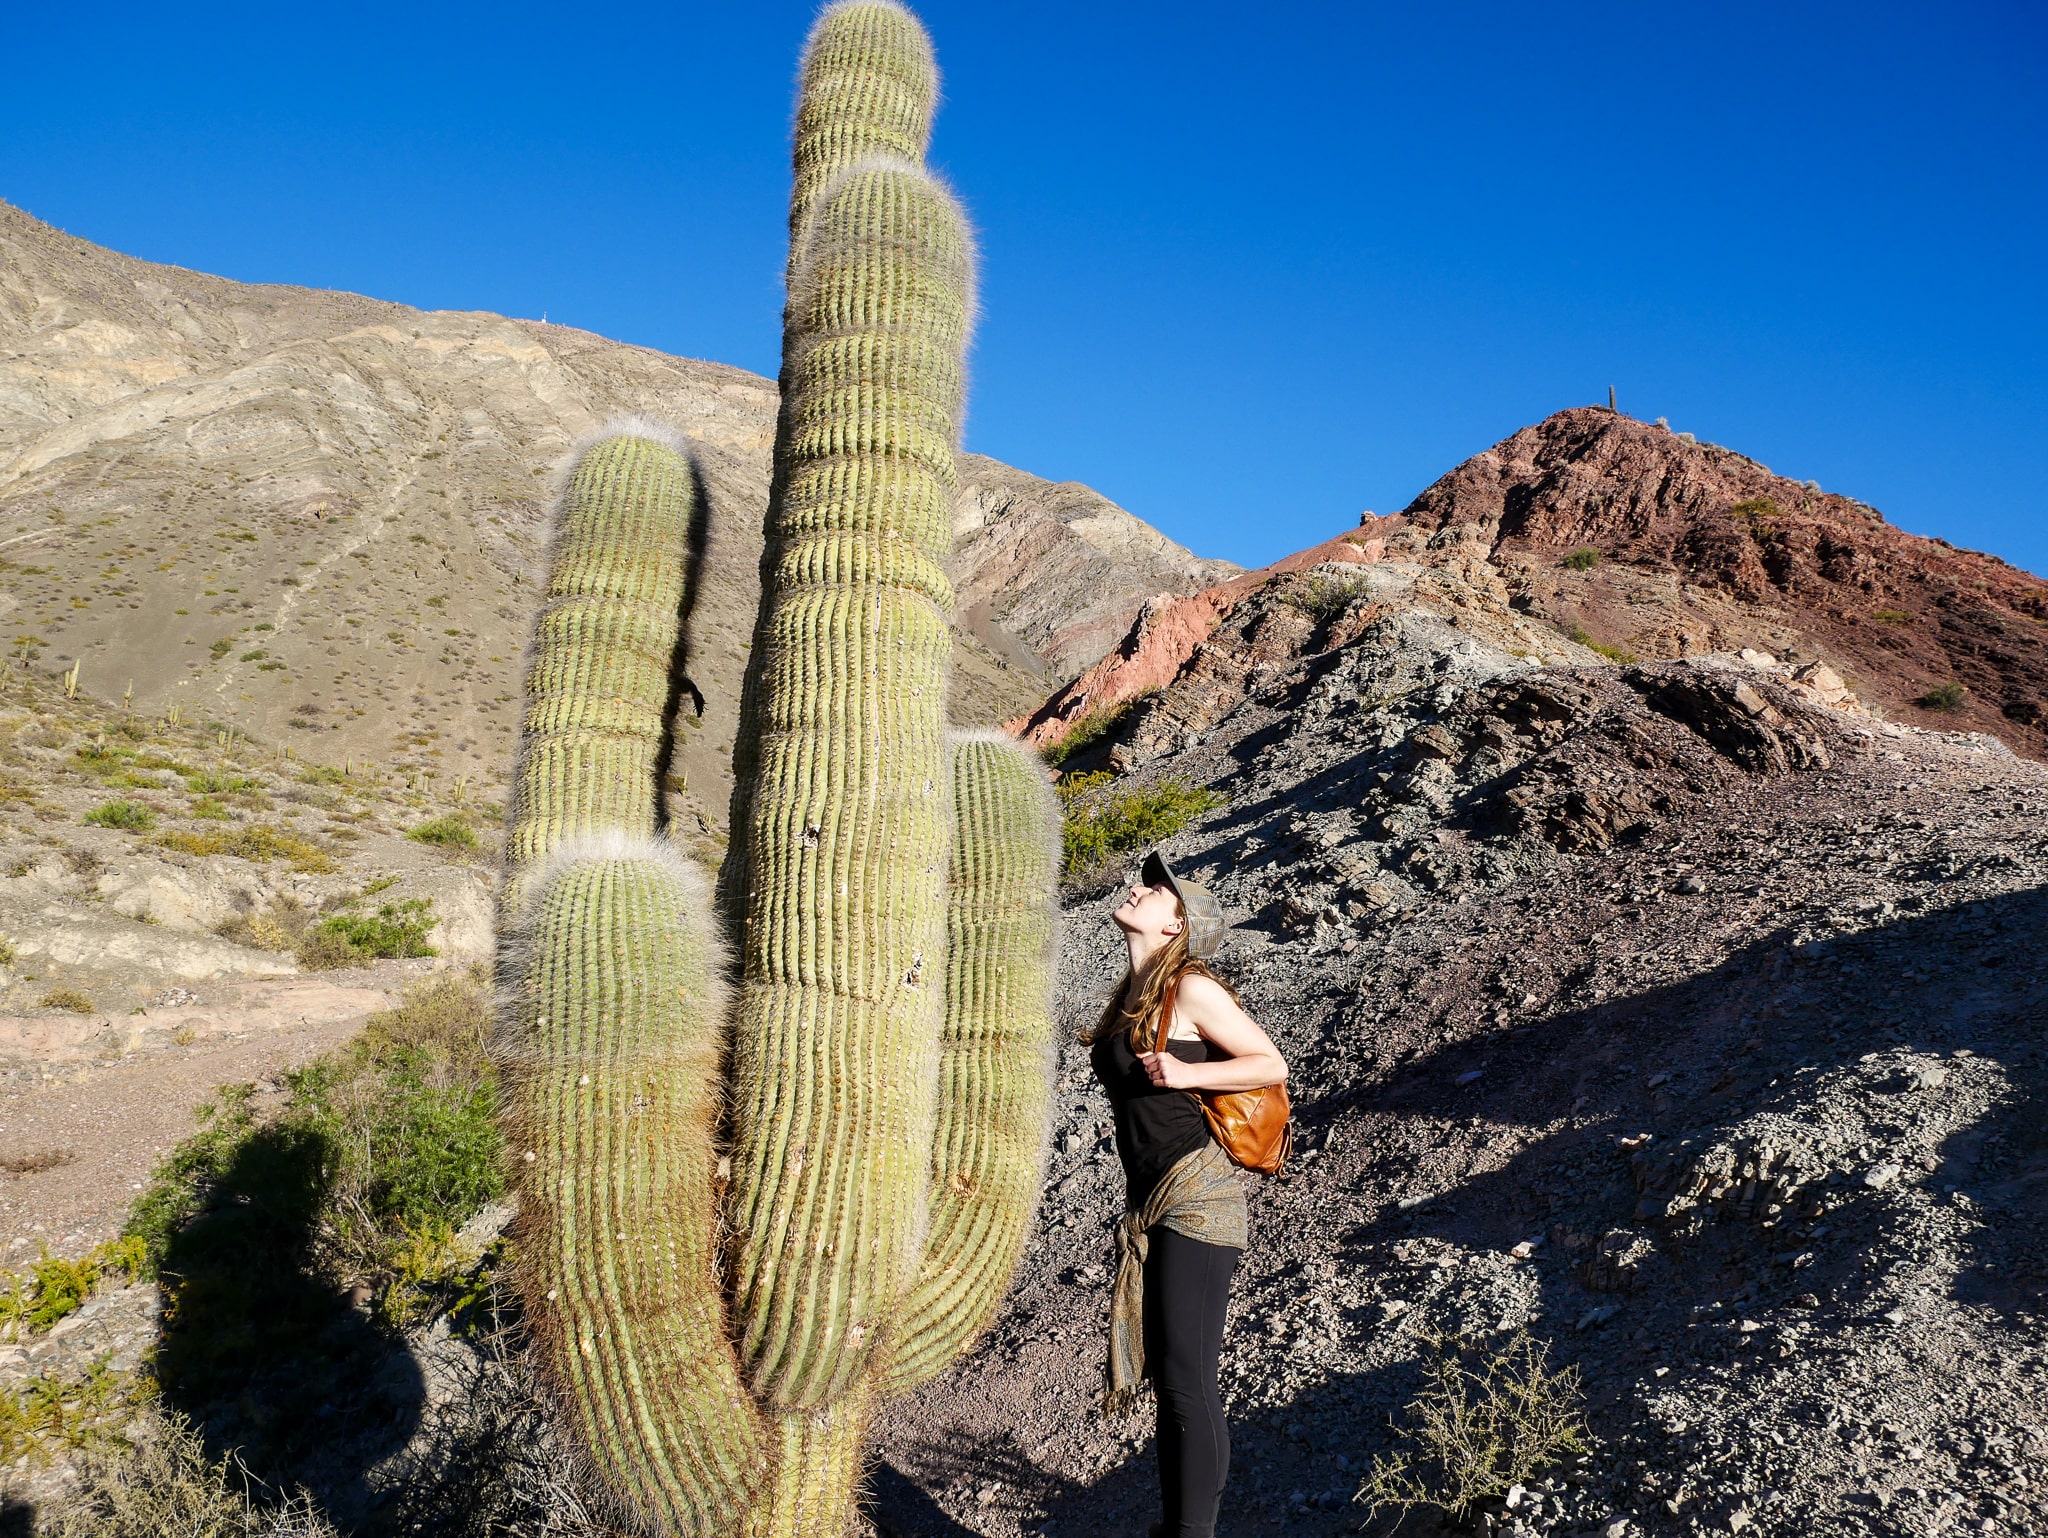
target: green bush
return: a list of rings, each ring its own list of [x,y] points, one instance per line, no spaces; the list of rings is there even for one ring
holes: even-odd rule
[[[155,1170],[142,1194],[133,1204],[122,1232],[143,1244],[142,1274],[156,1277],[172,1237],[197,1215],[207,1193],[218,1184],[256,1127],[249,1105],[253,1086],[224,1086],[196,1112],[200,1130],[178,1145]]]
[[[1152,786],[1123,791],[1109,789],[1114,777],[1104,773],[1067,777],[1058,788],[1065,813],[1063,823],[1063,876],[1072,882],[1100,878],[1122,855],[1166,841],[1179,832],[1194,818],[1225,803],[1222,795],[1175,780],[1163,780]]]
[[[123,1233],[136,1243],[135,1269],[154,1276],[168,1269],[181,1287],[199,1282],[176,1262],[192,1257],[199,1220],[222,1205],[260,1207],[266,1215],[297,1214],[296,1253],[337,1284],[359,1277],[385,1289],[405,1275],[416,1292],[421,1279],[422,1236],[442,1236],[435,1250],[447,1255],[445,1239],[504,1191],[503,1150],[495,1119],[496,1087],[485,1049],[491,1014],[485,991],[465,981],[439,978],[411,990],[397,1008],[372,1016],[355,1040],[287,1076],[288,1102],[275,1118],[259,1125],[250,1109],[251,1087],[226,1087],[200,1111],[201,1127],[165,1160],[133,1207]],[[207,1264],[236,1265],[232,1245],[225,1244]]]
[[[1597,641],[1581,626],[1575,626],[1570,634],[1570,639],[1618,665],[1632,664],[1637,660],[1636,656],[1622,648]]]
[[[268,655],[267,651],[261,648],[256,648],[241,653],[237,660],[244,662],[263,661]]]
[[[259,791],[261,786],[255,779],[219,768],[186,773],[185,780],[187,790],[196,795],[247,794]]]
[[[300,963],[315,970],[360,964],[375,959],[402,959],[437,955],[437,950],[425,941],[436,922],[431,899],[409,899],[398,903],[381,905],[373,916],[346,912],[329,916],[308,932],[299,949]]]
[[[1058,767],[1087,750],[1121,725],[1138,706],[1156,690],[1150,690],[1131,700],[1096,713],[1086,714],[1060,742],[1044,750],[1042,756],[1049,766]]]
[[[1965,687],[1952,681],[1933,687],[1913,702],[1924,708],[1945,713],[1959,713],[1966,707],[1968,692]]]
[[[1754,524],[1760,521],[1783,516],[1780,508],[1770,497],[1754,497],[1737,502],[1731,509],[1731,515],[1738,519]]]
[[[472,850],[478,845],[477,835],[467,819],[457,814],[445,814],[413,827],[405,835],[408,839],[446,849]]]
[[[1872,619],[1882,624],[1895,625],[1910,623],[1912,617],[1908,612],[1887,608],[1881,608],[1872,612]]]
[[[1602,558],[1601,551],[1592,547],[1580,547],[1565,557],[1562,563],[1565,568],[1581,571],[1589,570],[1596,566]]]
[[[82,819],[85,823],[124,831],[137,832],[148,831],[156,825],[156,814],[143,804],[127,800],[118,800],[104,803],[85,814]]]
[[[79,990],[68,987],[58,987],[47,991],[38,999],[38,1007],[46,1011],[91,1014],[97,1011],[98,1006],[92,997]]]

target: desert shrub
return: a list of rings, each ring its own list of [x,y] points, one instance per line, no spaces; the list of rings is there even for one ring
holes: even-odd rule
[[[1058,786],[1063,807],[1063,877],[1072,882],[1099,878],[1124,854],[1160,843],[1181,831],[1194,818],[1224,803],[1222,795],[1172,779],[1126,791],[1111,790],[1112,775],[1102,773],[1070,777]]]
[[[198,1131],[178,1145],[154,1171],[142,1194],[133,1203],[122,1234],[143,1244],[142,1272],[146,1276],[156,1276],[172,1237],[196,1215],[207,1193],[218,1184],[256,1127],[250,1107],[251,1085],[225,1086],[197,1109]]]
[[[219,638],[208,647],[215,660],[224,657],[233,647],[234,643],[232,638]]]
[[[285,860],[295,870],[310,873],[333,873],[338,867],[330,854],[314,841],[289,830],[267,825],[251,825],[240,828],[202,831],[173,830],[162,835],[158,841],[165,847],[194,856],[207,857],[229,854],[255,862]]]
[[[104,1243],[78,1258],[52,1257],[46,1247],[27,1272],[0,1272],[0,1333],[13,1342],[33,1333],[46,1331],[81,1307],[102,1282],[117,1274],[130,1280],[142,1276],[146,1263],[145,1247],[135,1239],[125,1237]]]
[[[1367,585],[1367,578],[1342,576],[1323,571],[1309,571],[1284,582],[1275,590],[1278,600],[1306,614],[1320,625],[1340,614]]]
[[[67,1501],[52,1538],[293,1538],[339,1538],[302,1491],[273,1506],[260,1505],[253,1493],[262,1488],[232,1451],[212,1460],[197,1427],[174,1412],[148,1419],[146,1431],[90,1453],[82,1461],[78,1489]]]
[[[436,922],[431,899],[408,899],[398,903],[381,905],[374,914],[338,913],[323,919],[304,936],[299,947],[300,963],[314,970],[361,964],[373,959],[399,959],[434,956],[439,952],[425,941]]]
[[[408,839],[444,849],[474,850],[479,840],[468,819],[456,814],[445,814],[411,828],[405,835]]]
[[[2044,712],[2042,706],[2038,702],[2027,699],[2007,701],[2002,708],[2002,714],[2007,718],[2025,725],[2036,725],[2042,720]],[[0,964],[4,964],[4,959],[0,959]]]
[[[260,791],[260,785],[255,779],[219,768],[185,772],[185,782],[188,790],[195,795],[245,794]]]
[[[294,898],[285,894],[264,911],[232,914],[214,927],[214,932],[231,942],[273,952],[294,951],[312,925],[312,915]]]
[[[116,1435],[148,1396],[147,1386],[134,1375],[114,1373],[104,1357],[79,1378],[35,1377],[18,1390],[0,1390],[0,1461],[46,1463],[54,1450],[101,1450],[120,1446]],[[82,1527],[58,1529],[85,1538],[100,1538],[103,1529]],[[152,1538],[178,1529],[150,1529]]]
[[[0,935],[0,967],[12,966],[16,960],[18,952],[16,944],[10,939]]]
[[[459,1258],[451,1240],[464,1223],[505,1191],[501,1140],[495,1120],[496,1085],[485,1050],[490,1002],[480,986],[441,978],[411,990],[395,1009],[374,1015],[352,1042],[287,1076],[288,1101],[272,1120],[259,1124],[251,1112],[249,1087],[225,1089],[201,1110],[201,1127],[161,1164],[131,1211],[124,1233],[140,1243],[139,1267],[172,1274],[173,1306],[220,1306],[222,1325],[259,1304],[263,1278],[231,1279],[251,1251],[275,1250],[277,1264],[314,1269],[332,1289],[365,1280],[380,1297],[380,1314],[399,1324],[418,1316],[435,1289],[450,1283]]]
[[[1933,687],[1913,702],[1924,708],[1945,713],[1958,713],[1966,707],[1968,690],[1963,686],[1952,681]]]
[[[1422,1389],[1393,1430],[1412,1449],[1377,1455],[1355,1498],[1374,1516],[1386,1509],[1434,1508],[1461,1522],[1471,1517],[1480,1503],[1498,1497],[1566,1458],[1586,1454],[1588,1432],[1581,1413],[1583,1395],[1578,1368],[1550,1369],[1547,1346],[1518,1331],[1503,1347],[1490,1349],[1454,1336],[1429,1340]]]
[[[1087,750],[1119,727],[1142,702],[1158,691],[1152,690],[1121,704],[1084,716],[1060,742],[1043,751],[1042,756],[1048,765],[1058,767]]]
[[[155,827],[156,814],[146,806],[128,799],[103,803],[85,814],[82,820],[88,824],[133,832],[147,831]]]
[[[1597,641],[1581,626],[1575,626],[1570,634],[1570,639],[1618,665],[1633,664],[1637,659],[1635,655],[1620,647]]]
[[[1754,497],[1737,502],[1731,509],[1731,515],[1735,518],[1754,523],[1760,520],[1782,517],[1781,508],[1769,497]]]
[[[46,1011],[88,1014],[95,1013],[98,1007],[92,997],[79,990],[68,987],[58,987],[46,991],[38,1000],[38,1008]]]
[[[1887,608],[1881,608],[1872,612],[1872,619],[1880,623],[1895,625],[1910,623],[1912,617],[1908,612]]]
[[[1573,551],[1563,559],[1562,565],[1568,569],[1580,571],[1590,570],[1598,564],[1602,557],[1598,549],[1591,547],[1581,547]]]
[[[362,965],[368,959],[350,943],[344,934],[324,925],[310,927],[295,946],[295,958],[301,968],[309,971],[332,970]]]

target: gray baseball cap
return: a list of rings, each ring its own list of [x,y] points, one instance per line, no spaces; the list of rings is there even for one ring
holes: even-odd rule
[[[1154,850],[1145,857],[1140,874],[1141,880],[1149,886],[1164,886],[1173,891],[1179,899],[1186,917],[1188,949],[1192,956],[1204,960],[1220,950],[1227,926],[1219,900],[1206,888],[1186,878],[1176,876],[1158,851]]]

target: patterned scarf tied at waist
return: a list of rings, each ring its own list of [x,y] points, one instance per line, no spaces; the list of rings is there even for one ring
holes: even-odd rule
[[[1121,1416],[1135,1408],[1142,1381],[1148,1376],[1143,1343],[1144,1266],[1149,1252],[1149,1229],[1162,1225],[1195,1240],[1243,1250],[1249,1237],[1246,1201],[1228,1157],[1213,1140],[1174,1163],[1140,1208],[1128,1209],[1117,1229],[1118,1262],[1112,1293],[1105,1416]]]

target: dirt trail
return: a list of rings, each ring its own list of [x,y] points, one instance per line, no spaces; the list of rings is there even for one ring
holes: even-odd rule
[[[112,1022],[82,1020],[69,1031],[106,1054],[90,1058],[71,1043],[36,1043],[28,1021],[0,1020],[0,1265],[20,1265],[44,1244],[55,1254],[76,1254],[116,1235],[135,1195],[164,1155],[193,1130],[195,1110],[222,1085],[256,1083],[262,1098],[283,1095],[281,1076],[349,1038],[427,964],[414,961],[281,982],[216,985],[195,1001]]]

